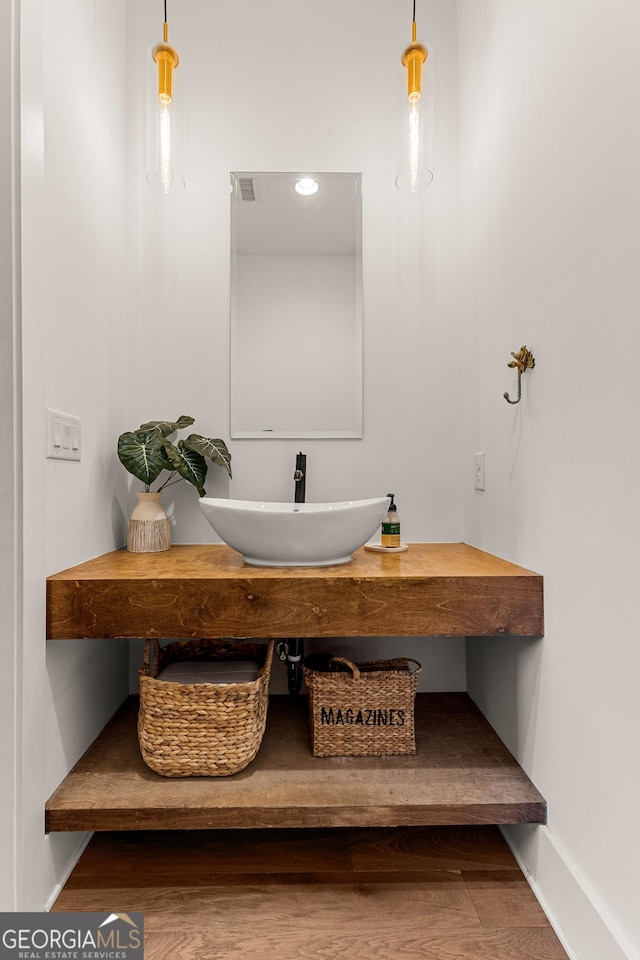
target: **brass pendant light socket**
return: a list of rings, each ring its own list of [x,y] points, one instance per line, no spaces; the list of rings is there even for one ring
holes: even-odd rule
[[[408,98],[413,101],[419,99],[421,92],[421,68],[428,58],[428,52],[426,47],[418,42],[415,39],[404,51],[401,58],[403,66],[407,67],[408,77]]]
[[[158,65],[158,96],[160,100],[165,103],[170,103],[172,98],[172,75],[173,69],[177,68],[179,64],[179,58],[177,52],[166,42],[155,46],[152,52],[153,59]]]

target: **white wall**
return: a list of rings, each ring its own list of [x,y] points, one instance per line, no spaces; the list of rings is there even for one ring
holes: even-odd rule
[[[455,292],[457,248],[456,201],[456,87],[455,10],[447,0],[431,0],[423,16],[424,37],[433,47],[433,78],[436,107],[436,181],[424,195],[404,195],[395,188],[395,111],[404,79],[399,56],[410,40],[412,14],[385,0],[358,3],[324,0],[322,5],[290,0],[209,3],[192,0],[169,9],[169,36],[179,52],[186,90],[185,192],[153,198],[145,182],[144,142],[139,140],[133,259],[138,267],[134,292],[135,322],[131,328],[131,429],[147,420],[190,414],[202,435],[229,437],[229,291],[230,257],[229,172],[233,170],[363,172],[364,439],[360,440],[230,440],[234,480],[212,467],[205,486],[209,495],[278,500],[292,499],[295,455],[301,448],[308,456],[307,497],[313,500],[349,499],[395,492],[406,541],[454,541],[462,539],[460,447],[460,363]],[[424,661],[423,687],[461,689],[465,684],[464,644],[456,639],[402,642],[402,650]],[[131,89],[139,92],[135,116],[143,124],[145,60],[162,27],[155,0],[144,0],[131,6]],[[215,538],[198,506],[196,491],[183,484],[168,490],[174,542],[207,542]]]
[[[12,125],[18,114],[17,65],[14,52],[16,48],[12,6],[5,3],[0,9],[0,407],[3,419],[3,455],[0,459],[0,608],[2,612],[2,672],[4,679],[0,701],[0,771],[0,851],[0,902],[6,910],[16,909],[16,863],[15,846],[17,805],[16,800],[17,724],[19,608],[18,603],[19,590],[20,532],[18,518],[19,480],[18,475],[20,430],[17,397],[19,390],[19,364],[17,360],[18,335],[15,326],[15,316],[19,303],[19,284],[17,280],[19,248],[18,218],[14,211],[16,165],[19,154],[16,139],[12,137]]]
[[[640,9],[636,3],[573,0],[514,3],[510,0],[459,0],[461,264],[461,309],[466,352],[465,461],[470,467],[474,451],[486,450],[486,493],[474,494],[470,481],[465,487],[467,541],[545,574],[545,640],[468,641],[469,689],[549,802],[549,824],[544,830],[514,829],[508,833],[553,920],[562,927],[579,960],[639,958],[640,942],[636,865],[640,852],[640,824],[634,805],[640,789],[637,692],[640,655],[634,620],[639,579],[637,477],[640,461],[636,439],[640,407],[633,359],[639,346],[640,138],[636,39],[640,26]],[[536,367],[523,378],[524,401],[514,408],[502,399],[503,390],[515,391],[515,376],[506,367],[510,352],[525,344],[535,353]]]
[[[424,195],[406,196],[394,189],[394,110],[396,89],[403,81],[399,57],[410,35],[410,10],[404,18],[385,0],[360,4],[329,0],[320,7],[294,0],[175,4],[170,13],[170,38],[179,51],[186,84],[186,190],[154,206],[144,180],[144,155],[138,157],[136,324],[131,327],[131,423],[187,412],[196,417],[196,428],[208,435],[229,437],[229,171],[233,169],[362,171],[365,341],[365,438],[361,441],[316,441],[307,443],[310,499],[360,496],[363,489],[396,492],[407,540],[455,540],[461,536],[459,459],[459,374],[456,311],[450,295],[456,269],[456,223],[450,212],[456,200],[455,27],[450,4],[441,0],[430,5],[429,38],[435,49],[434,81],[437,95],[438,181]],[[285,499],[292,495],[292,475],[299,441],[233,441],[234,476],[229,492],[234,496]],[[136,68],[141,92],[146,50],[160,30],[156,0],[143,0],[132,9],[132,86]],[[176,540],[201,542],[212,535],[190,489],[185,491],[174,531]],[[223,471],[211,471],[207,490],[224,487]],[[154,376],[137,375],[135,359],[144,357]],[[354,55],[365,41],[367,56]],[[246,53],[238,64],[238,43]]]
[[[125,643],[45,642],[45,575],[121,545],[126,527],[126,483],[113,458],[115,439],[126,417],[128,371],[126,353],[127,226],[125,0],[63,1],[54,5],[38,0],[21,0],[21,89],[22,367],[24,554],[21,574],[24,584],[23,635],[19,668],[24,680],[18,722],[22,747],[19,763],[20,822],[17,831],[18,909],[42,909],[64,877],[85,838],[74,834],[43,837],[43,809],[47,798],[127,694],[127,651]],[[82,459],[80,463],[45,461],[45,406],[82,416]]]

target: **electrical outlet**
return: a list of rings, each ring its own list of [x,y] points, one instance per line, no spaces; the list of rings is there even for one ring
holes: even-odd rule
[[[46,437],[46,457],[52,459],[77,461],[81,460],[81,422],[79,417],[47,408],[46,413],[47,418]]]
[[[478,491],[485,491],[485,452],[478,452],[474,454],[474,488]]]

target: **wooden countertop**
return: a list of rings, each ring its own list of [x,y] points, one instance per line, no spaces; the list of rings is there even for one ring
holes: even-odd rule
[[[543,632],[543,578],[538,574],[462,543],[410,544],[407,552],[387,556],[359,549],[350,564],[310,568],[265,568],[246,565],[240,555],[225,545],[175,545],[167,552],[137,555],[123,550],[115,551],[51,576],[47,582],[47,638],[56,639],[139,637],[249,637],[264,638],[354,636],[488,636],[492,635],[541,636]]]

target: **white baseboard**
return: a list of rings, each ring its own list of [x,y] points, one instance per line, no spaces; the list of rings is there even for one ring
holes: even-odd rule
[[[640,954],[633,946],[624,944],[624,937],[615,931],[613,921],[607,918],[605,910],[597,905],[595,896],[589,893],[587,884],[580,878],[570,859],[547,827],[523,824],[505,826],[500,829],[570,960],[640,960]]]
[[[81,841],[69,858],[61,876],[55,884],[45,902],[44,912],[49,912],[57,899],[88,844],[93,836],[93,832],[89,832],[82,835]]]

